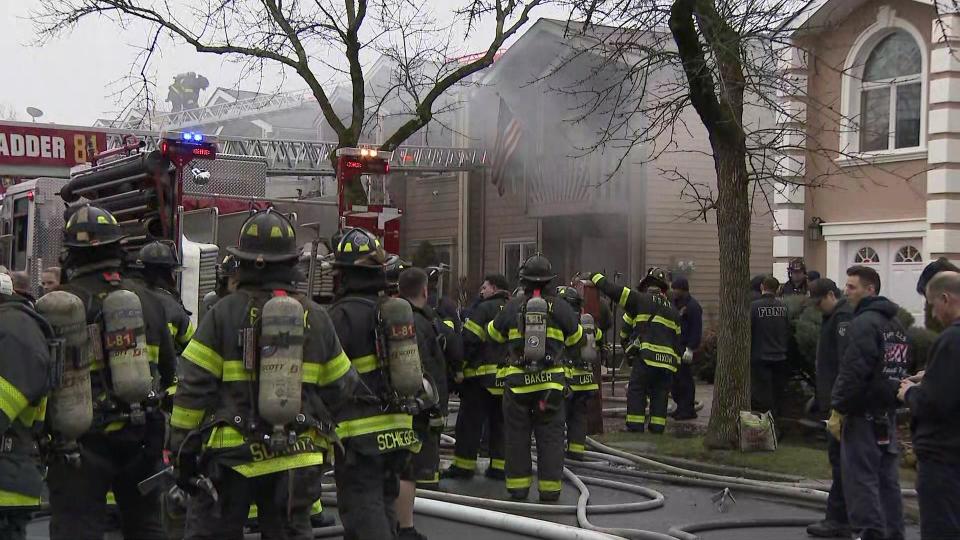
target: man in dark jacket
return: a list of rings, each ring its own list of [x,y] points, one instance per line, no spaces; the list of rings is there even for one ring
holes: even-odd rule
[[[810,283],[810,295],[812,304],[823,314],[820,336],[818,340],[816,362],[816,397],[819,410],[829,411],[831,394],[839,369],[839,363],[846,349],[848,328],[854,312],[848,302],[842,296],[835,282],[827,278],[822,278]],[[812,536],[830,538],[850,538],[850,530],[842,484],[840,440],[828,434],[828,458],[832,468],[832,483],[829,494],[825,519],[807,527],[807,532]]]
[[[762,296],[751,303],[751,393],[752,409],[760,411],[772,411],[775,417],[779,417],[781,402],[788,375],[788,366],[786,361],[789,333],[789,326],[786,307],[775,295],[780,283],[773,276],[767,276],[761,284]]]
[[[808,293],[808,277],[804,261],[800,257],[790,261],[788,268],[788,281],[781,287],[779,296],[799,295],[806,296]]]
[[[676,420],[691,420],[697,418],[695,407],[695,385],[692,366],[694,353],[700,346],[702,335],[702,321],[703,311],[698,301],[690,295],[688,278],[679,275],[673,280],[671,287],[673,294],[673,304],[680,314],[681,336],[681,343],[684,349],[681,359],[681,364],[674,378],[671,393],[678,407],[672,417]]]
[[[426,536],[418,532],[414,526],[414,516],[413,507],[417,488],[437,490],[439,486],[439,458],[440,438],[448,400],[446,379],[447,371],[445,358],[440,346],[439,317],[427,303],[427,289],[428,275],[420,268],[412,267],[403,270],[398,277],[398,295],[410,303],[413,311],[416,336],[424,375],[434,386],[438,403],[436,407],[418,414],[414,417],[413,426],[422,444],[420,451],[412,456],[408,469],[401,474],[400,493],[396,505],[399,529],[399,540],[426,540]]]
[[[945,327],[933,347],[925,370],[917,377],[901,381],[898,397],[911,408],[913,443],[919,462],[917,485],[921,519],[921,535],[922,539],[960,539],[960,420],[960,323],[960,272],[942,271],[929,281],[926,291],[926,298],[932,309],[933,314]]]
[[[0,348],[3,352],[3,360],[0,365],[0,434],[4,443],[3,455],[0,464],[0,538],[12,540],[25,540],[26,528],[32,512],[38,510],[43,486],[38,448],[35,438],[44,419],[53,366],[48,347],[48,341],[53,335],[49,325],[36,313],[28,300],[14,291],[11,277],[0,273]]]
[[[904,529],[898,471],[898,450],[895,420],[898,384],[906,376],[910,358],[910,350],[903,327],[896,318],[898,305],[879,295],[881,283],[876,270],[865,266],[854,266],[847,269],[846,297],[856,313],[848,329],[849,340],[832,393],[831,429],[835,436],[840,432],[843,481],[850,527],[861,540],[904,539]]]

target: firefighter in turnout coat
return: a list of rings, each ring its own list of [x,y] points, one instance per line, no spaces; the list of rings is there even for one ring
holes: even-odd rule
[[[488,337],[499,343],[506,343],[509,356],[506,365],[498,371],[497,377],[504,380],[503,410],[505,431],[506,487],[514,500],[527,499],[532,482],[530,443],[531,432],[535,435],[538,453],[538,491],[541,502],[554,502],[560,497],[564,454],[564,396],[566,388],[565,367],[566,354],[578,354],[583,341],[583,334],[578,315],[568,303],[556,299],[547,286],[555,278],[550,261],[538,253],[525,261],[519,273],[524,294],[511,300],[487,327]]]
[[[43,483],[36,439],[44,421],[48,392],[52,389],[51,380],[53,365],[49,350],[48,341],[54,334],[47,322],[36,313],[27,299],[15,293],[10,277],[6,274],[0,274],[0,350],[4,351],[4,358],[0,365],[0,432],[3,444],[0,456],[0,537],[11,540],[25,540],[27,524],[33,511],[38,511]]]
[[[361,379],[356,399],[339,414],[337,432],[344,445],[337,448],[335,467],[339,513],[347,540],[392,539],[397,536],[397,521],[394,505],[399,493],[399,475],[407,467],[411,452],[419,452],[420,442],[413,428],[413,415],[393,407],[386,398],[390,391],[388,378],[378,353],[377,336],[380,331],[379,310],[387,286],[384,267],[386,256],[379,240],[369,232],[360,228],[346,230],[336,244],[334,266],[340,272],[337,299],[328,311],[345,351]]]
[[[120,270],[123,253],[119,242],[125,237],[115,218],[108,211],[89,205],[83,205],[70,212],[64,231],[65,254],[62,261],[67,280],[59,289],[77,296],[84,305],[90,327],[96,326],[96,338],[90,342],[93,359],[90,367],[93,402],[93,427],[79,439],[80,456],[57,452],[49,458],[48,482],[51,508],[50,538],[55,540],[102,539],[106,525],[106,494],[112,489],[120,514],[123,537],[149,540],[165,538],[160,519],[159,496],[155,493],[144,495],[137,490],[137,483],[159,470],[164,442],[164,417],[159,409],[161,390],[172,385],[176,366],[176,355],[162,306],[151,293],[121,277]]]
[[[588,412],[589,401],[594,398],[599,391],[599,384],[594,379],[594,374],[592,366],[585,362],[576,363],[569,362],[565,367],[568,386],[570,394],[566,401],[567,457],[576,460],[583,460],[586,449],[585,443],[587,434]],[[583,299],[577,290],[572,287],[562,286],[557,288],[557,296],[566,301],[579,315],[583,306]],[[597,327],[594,338],[598,349],[602,342],[602,331]]]
[[[650,269],[639,285],[640,292],[612,283],[600,273],[593,274],[590,279],[602,292],[615,301],[624,309],[624,328],[620,336],[629,340],[625,352],[632,361],[631,377],[628,388],[628,401],[626,425],[628,431],[643,431],[649,421],[650,433],[661,433],[665,431],[669,392],[672,375],[677,372],[684,349],[681,339],[680,315],[665,295],[669,288],[666,271],[655,267]]]
[[[313,537],[310,520],[311,506],[320,494],[321,466],[325,463],[337,413],[350,401],[359,378],[341,347],[329,317],[317,304],[297,293],[297,282],[304,278],[295,268],[299,255],[293,226],[283,215],[269,210],[252,215],[242,226],[238,246],[227,249],[240,261],[238,290],[216,303],[204,318],[183,355],[171,420],[171,447],[177,454],[178,485],[192,494],[188,504],[185,539],[241,538],[251,502],[257,505],[259,527],[264,537],[304,540]],[[214,489],[199,489],[204,478],[211,480]]]

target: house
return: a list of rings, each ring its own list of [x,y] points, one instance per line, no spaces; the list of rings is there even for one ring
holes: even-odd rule
[[[938,16],[931,0],[820,0],[801,13],[791,30],[794,49],[788,56],[786,70],[800,82],[795,96],[786,96],[786,108],[797,113],[786,121],[800,124],[807,138],[785,156],[790,183],[807,187],[782,187],[775,201],[774,273],[783,276],[788,260],[803,256],[808,266],[843,284],[846,268],[858,263],[876,268],[881,277],[883,293],[921,319],[924,301],[914,290],[918,275],[929,260],[941,256],[954,258],[960,255],[960,60],[955,55],[960,19],[955,13]]]
[[[715,174],[705,131],[695,131],[700,122],[692,116],[687,123],[693,133],[675,134],[676,149],[649,160],[647,148],[634,148],[620,164],[621,151],[585,152],[605,118],[599,113],[581,122],[570,122],[576,113],[571,97],[555,89],[569,88],[585,79],[599,80],[601,75],[586,76],[604,62],[593,55],[580,55],[576,62],[564,62],[576,44],[565,32],[566,21],[539,19],[464,93],[455,131],[462,134],[454,144],[494,148],[501,106],[506,107],[522,128],[521,142],[508,171],[504,195],[499,195],[488,171],[412,179],[404,185],[402,235],[409,254],[425,239],[443,248],[455,266],[455,275],[466,275],[470,294],[488,272],[499,272],[514,280],[521,261],[540,250],[552,260],[560,284],[567,282],[578,272],[599,271],[622,274],[621,282],[636,285],[651,265],[689,274],[692,291],[703,303],[708,321],[716,316],[719,285],[719,253],[715,216],[691,222],[697,206],[680,195],[684,185],[662,176],[659,171],[676,170],[707,185],[715,184]],[[772,259],[772,219],[764,204],[757,204],[752,227],[751,272],[769,272]]]

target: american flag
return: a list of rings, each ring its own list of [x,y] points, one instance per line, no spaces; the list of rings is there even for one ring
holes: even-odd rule
[[[506,188],[506,174],[512,156],[519,145],[522,133],[521,126],[502,97],[499,101],[499,108],[496,140],[491,164],[492,182],[497,188],[499,196],[503,196]]]

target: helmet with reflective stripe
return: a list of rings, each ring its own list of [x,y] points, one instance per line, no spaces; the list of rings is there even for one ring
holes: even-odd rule
[[[142,247],[139,253],[136,265],[140,267],[151,266],[170,268],[179,268],[180,264],[174,250],[168,242],[154,241]]]
[[[237,247],[230,247],[226,250],[239,260],[252,261],[259,264],[268,263],[293,261],[299,258],[301,250],[297,244],[295,231],[290,221],[280,213],[271,208],[251,215],[244,223],[241,228]]]
[[[651,287],[657,287],[664,291],[669,290],[669,284],[670,280],[667,272],[661,268],[656,267],[649,268],[645,277],[640,282],[638,286],[639,290],[643,291]]]
[[[358,227],[347,230],[340,238],[335,248],[334,266],[347,267],[382,268],[387,261],[387,256],[379,240],[373,233]]]
[[[108,211],[89,204],[85,204],[72,210],[69,216],[63,233],[64,237],[63,246],[77,248],[91,248],[116,243],[126,237],[114,216]]]
[[[227,254],[217,266],[217,272],[218,276],[231,276],[237,273],[238,269],[238,261],[233,255]]]
[[[544,256],[538,253],[530,257],[524,262],[519,271],[519,276],[522,281],[533,283],[547,283],[557,277],[553,272],[551,262]]]
[[[400,258],[398,255],[390,254],[387,258],[384,265],[386,278],[387,282],[394,284],[398,283],[400,274],[404,269],[409,268],[412,264]]]
[[[559,286],[557,289],[557,295],[571,305],[578,312],[582,309],[583,303],[583,298],[577,290],[576,288],[567,286]]]

